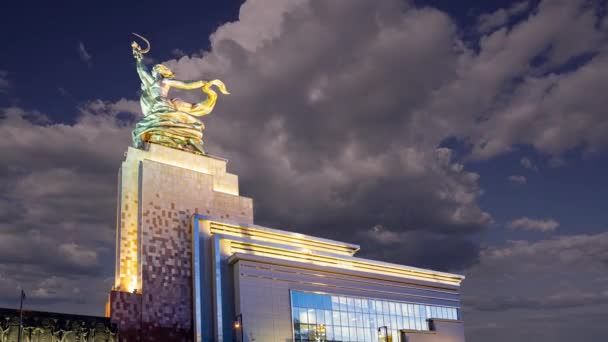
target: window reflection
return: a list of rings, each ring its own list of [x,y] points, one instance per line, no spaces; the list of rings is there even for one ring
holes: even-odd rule
[[[427,319],[433,318],[454,320],[458,319],[458,308],[431,305],[415,304],[356,297],[332,295],[292,291],[292,312],[295,341],[302,342],[308,341],[374,342],[378,341],[377,332],[378,327],[387,326],[389,330],[389,334],[393,336],[393,341],[397,341],[396,337],[400,329],[429,330]]]

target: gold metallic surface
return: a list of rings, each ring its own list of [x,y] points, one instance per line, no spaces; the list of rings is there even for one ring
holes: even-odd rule
[[[141,54],[144,54],[149,52],[151,47],[149,41],[144,37],[136,33],[132,33],[132,34],[141,39],[146,43],[147,48],[145,49],[141,49],[141,48],[137,42],[133,41],[131,45],[133,49],[137,49]]]
[[[204,125],[198,118],[211,113],[217,102],[218,93],[211,87],[215,86],[222,94],[229,94],[224,83],[220,80],[204,81],[180,81],[174,79],[175,75],[166,65],[158,64],[149,72],[143,61],[143,55],[150,51],[150,45],[147,39],[140,35],[133,33],[147,44],[144,50],[135,40],[131,44],[133,55],[136,60],[136,68],[141,81],[141,92],[140,103],[144,117],[137,123],[132,135],[134,148],[142,148],[147,143],[155,143],[196,153],[205,154],[203,147],[202,132]],[[177,98],[169,98],[169,92],[171,88],[190,90],[199,89],[206,94],[207,99],[198,103],[190,103]]]

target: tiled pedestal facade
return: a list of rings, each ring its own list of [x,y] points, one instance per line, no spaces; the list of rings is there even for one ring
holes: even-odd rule
[[[197,213],[244,223],[253,223],[252,199],[238,196],[238,176],[226,173],[226,160],[189,153],[152,144],[147,152],[129,147],[119,175],[116,282],[110,297],[110,315],[113,323],[118,324],[120,341],[189,341],[193,340],[192,321],[193,294],[192,283],[192,235],[190,227],[190,218]]]
[[[117,291],[112,291],[110,294],[110,306],[111,322],[121,329],[118,336],[121,341],[137,341],[141,331],[140,322],[141,324],[141,305],[142,297],[140,294]]]

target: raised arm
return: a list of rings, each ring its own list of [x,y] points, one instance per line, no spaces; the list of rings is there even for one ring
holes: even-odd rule
[[[136,60],[136,69],[141,80],[143,84],[147,87],[151,86],[154,83],[154,79],[146,67],[143,62],[143,57],[142,52],[134,48],[133,51],[133,55]]]
[[[139,76],[142,82],[145,86],[150,86],[154,83],[154,79],[143,63],[141,59],[138,59],[136,63],[136,68]]]
[[[187,82],[171,79],[167,79],[163,80],[163,82],[171,87],[188,90],[197,89],[201,88],[208,82],[204,81],[187,81]]]

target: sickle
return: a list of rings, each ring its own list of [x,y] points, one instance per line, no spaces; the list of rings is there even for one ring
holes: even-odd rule
[[[148,40],[144,37],[136,33],[131,33],[134,35],[138,37],[143,40],[146,44],[147,45],[146,49],[144,49],[142,50],[136,42],[134,42],[132,43],[133,47],[137,48],[142,54],[148,53],[150,50],[150,44]]]

